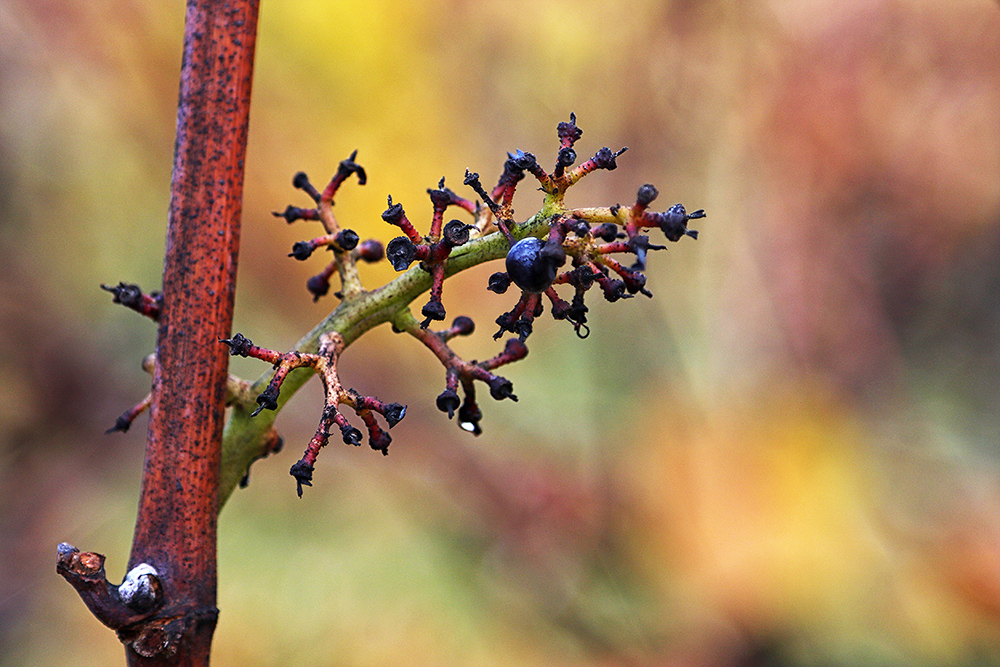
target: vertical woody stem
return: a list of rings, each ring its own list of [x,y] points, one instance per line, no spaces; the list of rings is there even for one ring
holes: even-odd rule
[[[141,494],[129,568],[145,563],[156,568],[162,588],[163,605],[146,625],[157,630],[143,644],[126,643],[129,665],[207,665],[216,619],[216,542],[221,450],[228,353],[217,341],[230,335],[236,279],[244,167],[259,0],[188,0],[163,284],[163,297]]]

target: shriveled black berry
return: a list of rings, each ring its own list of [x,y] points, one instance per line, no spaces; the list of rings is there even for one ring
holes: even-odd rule
[[[314,467],[304,461],[301,460],[292,466],[289,472],[297,480],[297,493],[298,497],[302,497],[303,486],[312,486],[312,478]]]
[[[438,301],[432,300],[423,306],[421,313],[426,318],[425,323],[421,324],[422,328],[426,328],[430,321],[441,321],[445,319],[446,313],[444,306]]]
[[[617,168],[616,159],[628,149],[624,147],[615,153],[608,148],[603,146],[595,155],[592,159],[598,168],[605,169],[610,171]]]
[[[386,248],[386,255],[396,271],[403,271],[413,262],[415,255],[415,247],[412,241],[404,235],[393,239],[389,242]]]
[[[361,243],[358,249],[358,257],[362,260],[369,263],[374,263],[382,260],[385,256],[385,250],[383,245],[380,241],[373,239],[368,239]]]
[[[591,233],[594,237],[599,238],[609,243],[615,240],[618,234],[618,227],[613,223],[603,223],[591,229]]]
[[[513,387],[511,381],[499,376],[494,376],[488,383],[491,395],[496,400],[501,400],[508,398],[516,402],[518,398],[513,393]]]
[[[459,316],[453,321],[452,328],[455,332],[456,335],[465,336],[469,335],[474,332],[475,325],[473,320],[466,316]]]
[[[590,231],[591,227],[586,221],[575,219],[571,219],[567,221],[567,229],[583,239]]]
[[[546,246],[540,239],[533,237],[528,237],[514,244],[509,251],[506,260],[507,274],[514,283],[525,292],[532,293],[542,293],[551,286],[556,276],[557,265],[552,257],[542,256],[542,249]]]
[[[451,220],[445,226],[443,232],[443,238],[450,246],[458,246],[468,242],[470,230],[474,228],[473,226],[462,222],[458,220]]]
[[[460,401],[458,394],[453,390],[447,389],[439,395],[436,400],[436,405],[440,411],[448,413],[449,419],[453,417],[455,411],[459,409]]]
[[[498,294],[505,294],[511,283],[511,280],[508,274],[504,272],[496,272],[490,276],[487,289]]]
[[[229,351],[231,356],[236,356],[247,357],[249,352],[253,345],[252,341],[244,336],[240,333],[235,333],[231,339],[225,339],[220,341],[230,347]]]
[[[383,415],[390,428],[396,425],[400,421],[402,420],[406,413],[407,406],[395,402],[387,404],[384,408]]]
[[[362,440],[363,436],[360,430],[352,426],[345,424],[340,427],[343,442],[350,445],[359,446]]]
[[[574,149],[569,147],[564,147],[558,152],[557,165],[564,168],[572,165],[577,160],[577,155]]]
[[[683,205],[678,203],[672,206],[665,212],[658,215],[658,223],[661,229],[669,241],[676,241],[685,235],[697,238],[697,231],[687,229],[687,221],[693,219],[699,219],[705,217],[705,213],[703,209],[699,209],[689,214]]]
[[[537,167],[537,161],[534,155],[518,149],[513,155],[508,153],[509,158],[508,162],[517,169],[530,171]]]
[[[356,232],[350,229],[344,229],[339,232],[336,238],[336,243],[341,250],[348,251],[352,250],[358,245],[360,238]]]
[[[477,403],[467,395],[465,400],[460,407],[458,411],[458,419],[461,427],[477,436],[482,433],[482,429],[479,424],[483,417],[482,412]]]
[[[561,267],[566,261],[566,253],[561,244],[557,240],[550,239],[544,244],[539,253],[540,260],[551,264],[555,267]]]
[[[611,279],[609,280],[605,280],[601,285],[606,300],[613,303],[627,296],[625,283],[623,281],[615,279]]]
[[[270,410],[277,410],[278,406],[277,401],[278,395],[278,391],[275,387],[268,386],[261,394],[257,396],[256,400],[258,407],[252,414],[251,416],[255,416],[265,409]]]
[[[311,243],[307,242],[297,242],[293,244],[292,252],[287,256],[303,261],[310,257],[314,249]]]
[[[306,285],[307,289],[314,297],[314,301],[327,294],[330,288],[330,283],[328,278],[323,274],[318,274],[309,278]]]
[[[392,224],[398,224],[403,217],[404,213],[404,209],[400,204],[392,202],[391,195],[388,199],[388,208],[383,212],[381,216],[385,222]]]
[[[642,206],[648,206],[655,200],[659,193],[656,187],[650,184],[645,184],[639,188],[636,201]]]
[[[660,218],[660,227],[667,238],[671,241],[677,241],[683,236],[686,230],[686,223],[688,219],[685,208],[682,204],[675,204],[668,209]]]

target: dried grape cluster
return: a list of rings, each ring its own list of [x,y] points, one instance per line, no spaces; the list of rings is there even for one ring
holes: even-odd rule
[[[389,430],[403,418],[407,407],[343,388],[337,370],[339,356],[351,341],[344,334],[350,328],[354,337],[382,322],[391,322],[394,330],[410,334],[430,350],[445,367],[445,389],[436,398],[436,406],[472,434],[481,434],[482,412],[476,400],[476,381],[485,384],[494,400],[517,400],[511,381],[495,373],[501,366],[525,358],[534,320],[543,313],[546,301],[553,319],[569,321],[580,338],[589,336],[587,294],[593,289],[611,303],[641,294],[651,296],[644,273],[649,253],[666,247],[651,242],[647,231],[659,228],[667,241],[675,242],[685,236],[698,238],[687,222],[706,216],[702,209],[688,213],[680,203],[660,212],[649,209],[659,192],[652,184],[641,186],[631,206],[568,208],[563,201],[567,190],[594,170],[614,170],[625,148],[618,151],[602,148],[578,166],[575,145],[582,135],[573,115],[556,127],[560,145],[553,172],[547,173],[532,154],[520,150],[509,154],[496,185],[487,192],[476,173],[466,172],[464,182],[478,197],[477,202],[460,196],[440,182],[427,191],[433,208],[428,233],[421,236],[401,205],[390,198],[382,220],[403,232],[384,246],[377,240],[361,240],[357,232],[341,227],[332,212],[335,194],[352,173],[362,185],[368,180],[354,153],[339,164],[338,170],[321,193],[303,172],[295,175],[293,185],[311,197],[314,208],[290,206],[274,215],[290,223],[300,220],[320,221],[325,234],[293,245],[289,256],[304,261],[322,246],[333,252],[333,260],[305,285],[315,300],[329,294],[331,276],[338,273],[342,287],[334,295],[342,300],[330,319],[342,312],[341,327],[332,326],[316,338],[314,352],[300,349],[285,353],[259,347],[239,333],[224,342],[233,354],[269,362],[276,368],[265,389],[256,396],[254,414],[278,408],[281,388],[291,370],[306,368],[321,376],[326,396],[319,425],[302,458],[291,469],[300,493],[311,483],[315,460],[335,427],[346,444],[359,445],[364,437],[339,410],[348,406],[365,425],[371,447],[386,454],[392,438],[375,417],[380,414]],[[506,270],[491,274],[486,289],[504,295],[512,285],[521,292],[513,308],[497,317],[495,339],[511,334],[499,355],[485,361],[465,361],[449,347],[452,338],[470,335],[475,328],[472,319],[459,315],[448,328],[433,331],[429,325],[447,318],[441,296],[447,276],[476,264],[504,257]],[[515,222],[513,199],[519,184],[530,175],[545,195],[539,210],[523,222]],[[385,257],[402,276],[374,291],[363,289],[357,262],[378,262]],[[151,302],[119,287],[115,299],[143,312]],[[417,319],[409,306],[422,292],[430,292]],[[449,209],[457,210],[469,220],[444,219]],[[555,289],[566,284],[572,295],[567,301]],[[632,256],[627,262],[615,256]]]

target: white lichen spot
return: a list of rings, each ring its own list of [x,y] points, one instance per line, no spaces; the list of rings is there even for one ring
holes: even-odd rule
[[[141,606],[148,605],[154,601],[157,593],[157,583],[155,578],[158,573],[153,566],[143,563],[135,567],[127,573],[123,582],[118,588],[119,596],[126,605],[133,605],[137,604]]]

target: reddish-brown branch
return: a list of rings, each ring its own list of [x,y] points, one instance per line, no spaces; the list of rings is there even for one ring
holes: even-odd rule
[[[216,618],[216,530],[228,355],[216,341],[229,335],[232,317],[240,226],[244,164],[259,0],[188,0],[171,194],[157,351],[143,479],[129,570],[141,565],[156,572],[160,593],[155,611],[122,637],[130,665],[207,665]],[[103,580],[103,573],[82,573],[73,568],[71,551],[60,552],[60,573],[75,585],[84,583],[85,575]],[[80,590],[87,604],[115,601],[104,580]],[[110,615],[116,625],[120,615]]]

